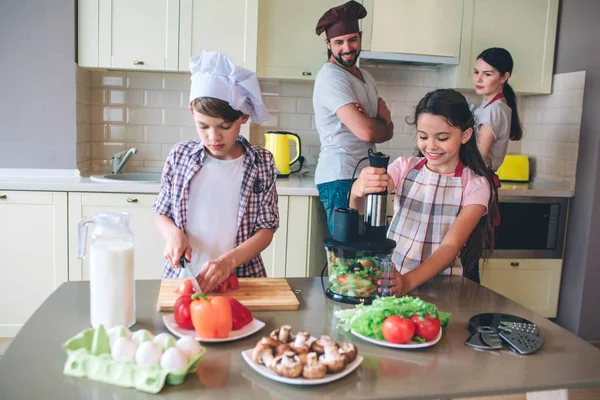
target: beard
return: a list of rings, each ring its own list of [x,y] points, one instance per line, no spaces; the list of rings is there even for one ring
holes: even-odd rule
[[[356,63],[360,54],[360,49],[359,51],[355,51],[344,53],[338,53],[338,55],[332,54],[335,60],[341,65],[347,67],[353,67]],[[346,61],[342,57],[345,55],[353,55],[355,56],[351,59]]]

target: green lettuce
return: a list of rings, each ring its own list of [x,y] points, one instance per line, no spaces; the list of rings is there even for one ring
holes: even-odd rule
[[[433,318],[439,317],[441,326],[444,327],[448,324],[451,317],[451,313],[440,312],[436,305],[422,300],[418,297],[404,296],[399,298],[391,296],[392,297],[378,297],[369,305],[360,304],[355,307],[356,308],[336,311],[334,315],[338,318],[338,327],[346,331],[353,330],[365,336],[381,340],[384,340],[381,328],[383,323],[386,318],[393,315],[397,315],[406,318],[410,318],[416,314],[423,318],[429,313]]]

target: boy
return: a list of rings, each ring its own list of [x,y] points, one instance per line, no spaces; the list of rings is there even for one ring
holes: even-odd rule
[[[233,272],[240,277],[265,277],[266,273],[260,253],[269,245],[279,224],[276,186],[276,172],[272,154],[266,150],[252,145],[239,134],[241,126],[249,120],[257,124],[269,118],[262,100],[257,77],[253,72],[236,66],[224,55],[214,52],[206,52],[189,60],[192,77],[189,107],[200,139],[175,144],[166,161],[162,176],[161,189],[153,208],[157,214],[156,226],[166,242],[164,254],[166,260],[163,278],[186,276],[178,260],[183,254],[204,293],[213,290]]]

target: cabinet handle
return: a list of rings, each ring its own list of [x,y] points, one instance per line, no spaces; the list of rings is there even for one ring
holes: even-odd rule
[[[4,200],[7,199],[7,195],[5,193],[4,195],[0,195],[0,200]]]
[[[520,263],[519,265],[519,262],[512,262],[509,264],[513,267],[519,267]]]
[[[302,76],[311,76],[312,74],[311,72],[305,71],[303,73],[302,71]]]
[[[129,203],[137,203],[138,201],[138,199],[136,198],[128,198],[127,201]]]
[[[142,61],[133,61],[133,64],[136,65],[144,65],[144,62]]]

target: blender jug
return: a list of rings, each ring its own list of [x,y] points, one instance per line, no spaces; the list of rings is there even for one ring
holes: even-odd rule
[[[132,326],[135,322],[134,244],[134,237],[129,225],[130,217],[129,213],[121,212],[107,212],[105,213],[98,213],[80,220],[79,225],[79,243],[78,256],[81,260],[86,257],[87,225],[93,225],[89,249],[90,312],[91,324],[94,328],[101,325],[108,329],[115,326]]]

